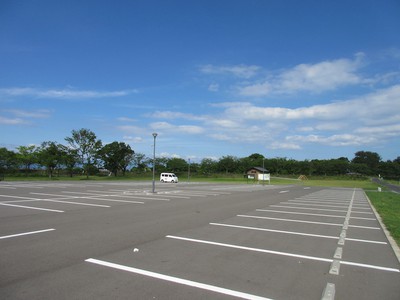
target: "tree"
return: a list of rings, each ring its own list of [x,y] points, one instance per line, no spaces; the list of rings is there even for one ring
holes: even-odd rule
[[[56,168],[62,164],[63,160],[63,155],[62,148],[56,142],[46,141],[48,142],[43,142],[39,148],[38,149],[38,162],[43,166],[45,166],[48,172],[49,178],[53,178],[53,172]]]
[[[355,153],[355,156],[352,161],[353,164],[363,164],[367,166],[368,167],[367,174],[371,175],[373,174],[377,174],[378,172],[379,165],[381,161],[381,158],[379,154],[374,152],[364,151],[359,151]]]
[[[137,173],[145,171],[146,167],[146,158],[145,154],[141,153],[134,153],[132,157],[132,159],[131,163],[132,163],[134,168],[136,168],[136,171]]]
[[[180,158],[172,158],[167,161],[167,169],[171,171],[176,173],[179,172],[183,172],[188,170],[188,164],[184,159]]]
[[[16,156],[15,152],[11,151],[6,148],[2,147],[1,149],[0,147],[0,175],[4,175],[5,172],[8,171],[15,169],[16,165]]]
[[[258,153],[254,153],[249,156],[244,158],[242,158],[238,161],[240,161],[241,170],[239,171],[243,171],[243,172],[253,167],[262,167],[263,165],[263,161],[265,160],[264,156]],[[264,161],[264,165],[265,167],[265,163]]]
[[[97,155],[102,146],[101,140],[98,140],[94,132],[90,131],[92,130],[81,128],[83,129],[77,130],[72,130],[72,137],[66,137],[65,139],[69,144],[71,148],[76,150],[78,155],[80,159],[80,163],[82,164],[87,177],[89,179],[89,172],[90,168],[97,164]]]
[[[122,142],[118,142],[114,142],[106,145],[99,150],[99,154],[104,163],[104,167],[110,171],[117,177],[118,170],[122,170],[124,176],[127,168],[127,166],[132,162],[134,152],[129,145]]]
[[[37,163],[37,148],[34,144],[29,146],[21,146],[17,147],[18,153],[17,151],[16,157],[18,162],[22,165],[25,170],[25,171],[29,171],[32,165],[36,163]]]
[[[79,161],[79,158],[78,153],[76,149],[72,149],[63,145],[60,145],[60,149],[62,154],[62,162],[65,167],[67,171],[71,178],[73,176],[73,172],[76,165]]]
[[[225,173],[234,172],[238,169],[238,160],[236,157],[227,155],[229,156],[224,156],[220,159],[218,163],[218,167],[220,171],[225,171]]]
[[[200,172],[205,175],[208,175],[212,173],[216,172],[218,163],[214,160],[210,158],[203,158],[201,162],[199,168]]]

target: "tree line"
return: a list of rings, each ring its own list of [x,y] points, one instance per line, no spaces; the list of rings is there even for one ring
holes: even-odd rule
[[[42,142],[40,146],[18,146],[14,152],[5,148],[0,148],[0,174],[31,174],[40,170],[44,170],[50,178],[61,172],[70,176],[78,174],[85,174],[87,178],[100,172],[116,176],[128,173],[140,174],[151,172],[153,164],[153,158],[141,153],[137,153],[126,143],[115,141],[105,145],[97,137],[95,133],[88,129],[83,128],[78,130],[72,130],[71,135],[65,138],[66,145],[51,141]],[[286,158],[267,158],[257,152],[242,158],[230,155],[224,156],[217,160],[205,158],[198,163],[187,161],[181,158],[156,157],[155,162],[157,173],[168,171],[182,174],[208,176],[219,173],[230,174],[243,174],[249,169],[256,166],[260,167],[264,166],[270,173],[282,175],[304,175],[311,176],[316,175],[339,176],[343,175],[352,176],[379,176],[398,180],[400,176],[400,156],[393,160],[383,161],[378,153],[366,151],[358,151],[351,160],[345,157],[320,160],[316,159],[300,161]]]

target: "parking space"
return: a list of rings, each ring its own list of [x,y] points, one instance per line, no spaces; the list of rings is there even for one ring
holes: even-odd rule
[[[75,253],[65,261],[54,261],[52,281],[55,286],[66,284],[75,289],[68,295],[73,298],[186,299],[230,299],[235,298],[260,299],[398,299],[399,291],[400,265],[363,191],[355,189],[325,189],[290,186],[183,184],[157,184],[157,193],[150,193],[148,183],[119,183],[107,182],[90,184],[39,184],[3,185],[0,212],[2,225],[7,223],[6,218],[26,218],[26,211],[32,211],[32,219],[37,217],[33,209],[8,204],[61,210],[65,213],[41,211],[41,215],[46,215],[46,228],[38,220],[32,223],[43,228],[24,232],[13,232],[13,224],[3,227],[0,234],[4,241],[30,236],[29,241],[40,240],[35,256],[43,249],[42,244],[61,252],[55,256]],[[19,298],[22,294],[14,289],[21,289],[33,299],[43,297],[44,289],[26,290],[26,278],[16,285],[19,275],[9,269],[13,262],[3,262],[14,284],[4,275],[0,275],[1,289],[8,298]],[[49,280],[47,268],[38,265],[44,277],[28,279],[30,286]],[[13,251],[21,242],[10,242],[6,257],[13,258]],[[60,243],[66,247],[65,252],[58,247]],[[56,237],[57,230],[64,235]]]

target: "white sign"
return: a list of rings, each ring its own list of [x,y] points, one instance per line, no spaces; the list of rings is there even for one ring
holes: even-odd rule
[[[266,173],[268,174],[258,174],[258,180],[265,181],[270,181],[270,173]]]

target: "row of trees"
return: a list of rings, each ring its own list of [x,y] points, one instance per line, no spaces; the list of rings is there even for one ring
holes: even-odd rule
[[[65,138],[67,145],[60,144],[52,141],[45,141],[39,146],[21,146],[17,148],[18,152],[11,151],[5,148],[0,148],[0,169],[2,173],[9,173],[22,170],[26,173],[30,173],[30,171],[45,168],[49,176],[52,177],[55,170],[65,170],[71,177],[77,170],[81,170],[88,178],[90,174],[96,173],[103,168],[108,170],[116,176],[119,171],[125,174],[133,159],[134,152],[129,145],[121,142],[113,142],[103,146],[101,140],[97,138],[96,134],[90,130],[85,128],[78,130],[73,130],[71,136]]]
[[[0,173],[7,173],[20,172],[29,173],[33,170],[40,170],[45,169],[49,177],[53,176],[54,172],[61,170],[71,176],[77,172],[86,174],[87,177],[98,172],[103,169],[116,176],[127,172],[140,173],[150,172],[153,165],[153,159],[141,153],[135,153],[128,144],[117,141],[104,145],[90,129],[73,130],[71,136],[65,138],[67,144],[63,145],[56,142],[47,141],[38,146],[19,146],[16,153],[5,148],[0,148]],[[400,156],[392,161],[383,161],[377,152],[359,151],[352,160],[344,157],[326,160],[308,160],[300,161],[284,158],[265,158],[262,154],[255,153],[243,158],[228,155],[216,160],[205,158],[199,163],[195,163],[179,158],[157,157],[155,163],[157,172],[169,171],[181,174],[187,173],[208,176],[216,173],[235,174],[243,174],[248,169],[255,166],[265,166],[272,174],[289,175],[352,175],[356,176],[360,175],[381,176],[387,178],[400,179]]]

